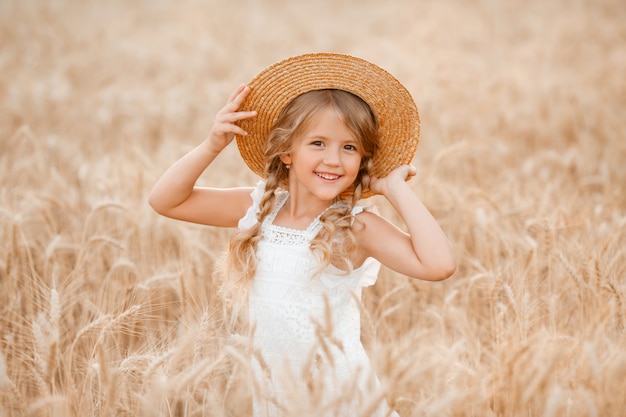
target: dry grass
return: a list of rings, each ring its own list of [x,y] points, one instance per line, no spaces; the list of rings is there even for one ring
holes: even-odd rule
[[[3,1],[0,5],[0,342],[0,416],[218,416],[247,415],[250,395],[245,386],[247,343],[226,337],[221,303],[210,274],[229,232],[161,219],[146,206],[146,194],[160,172],[208,133],[214,113],[236,85],[251,78],[260,68],[288,55],[317,50],[348,52],[377,62],[395,74],[415,96],[423,121],[423,137],[415,161],[421,174],[413,184],[452,239],[460,266],[454,277],[441,284],[418,283],[384,270],[377,285],[364,295],[364,337],[392,405],[404,416],[623,416],[626,409],[626,155],[626,8],[621,0],[442,1],[434,2],[393,1],[289,2],[146,1]],[[233,146],[201,181],[227,185],[251,184],[257,180],[246,171]],[[301,381],[312,396],[317,391],[313,381]],[[388,206],[379,200],[382,212],[394,217]]]

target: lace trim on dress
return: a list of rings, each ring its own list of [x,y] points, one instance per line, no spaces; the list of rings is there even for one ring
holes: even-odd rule
[[[268,225],[262,229],[262,236],[267,243],[278,245],[299,246],[308,244],[309,240],[308,234],[300,233],[295,233],[295,231],[287,229],[283,229],[277,226],[272,225]]]

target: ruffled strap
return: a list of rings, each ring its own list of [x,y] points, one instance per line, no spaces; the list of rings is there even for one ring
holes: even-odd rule
[[[377,260],[373,258],[367,258],[361,266],[360,268],[361,274],[359,278],[359,286],[363,287],[375,285],[381,268],[381,263]]]
[[[355,216],[359,214],[365,210],[367,208],[364,206],[354,206],[351,211],[351,213],[354,217]]]
[[[353,270],[349,276],[345,276],[339,269],[332,265],[329,266],[320,276],[320,280],[324,285],[326,287],[331,289],[338,288],[350,288],[365,287],[374,285],[377,279],[381,264],[379,261],[373,258],[367,258],[361,266]]]
[[[260,201],[264,192],[265,186],[265,181],[259,181],[253,191],[251,192],[252,204],[248,209],[245,215],[239,220],[238,225],[238,229],[249,229],[254,226],[257,222],[257,214],[259,210]]]

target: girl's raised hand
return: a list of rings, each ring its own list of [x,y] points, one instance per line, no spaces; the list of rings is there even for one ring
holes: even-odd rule
[[[256,111],[238,111],[250,92],[250,88],[246,84],[241,84],[231,95],[226,104],[216,115],[214,124],[207,139],[211,146],[217,153],[223,149],[234,139],[235,135],[245,136],[248,133],[234,123],[238,121],[255,117],[257,113]]]
[[[416,168],[412,165],[403,165],[393,170],[384,178],[371,177],[369,189],[375,194],[379,194],[386,195],[391,188],[396,184],[404,183],[416,175]]]

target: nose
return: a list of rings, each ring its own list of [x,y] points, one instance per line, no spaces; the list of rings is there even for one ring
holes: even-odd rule
[[[341,161],[340,153],[339,149],[327,148],[325,154],[324,153],[323,163],[328,166],[339,166]]]

